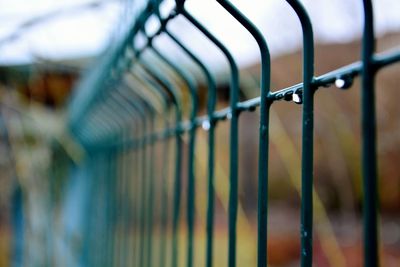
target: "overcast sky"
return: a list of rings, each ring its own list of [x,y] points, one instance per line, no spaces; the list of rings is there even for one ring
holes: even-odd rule
[[[116,32],[134,15],[143,0],[120,1],[78,0],[38,0],[34,1],[18,0],[0,0],[0,61],[0,65],[29,63],[37,58],[53,60],[91,56],[101,53],[105,49]],[[284,0],[232,0],[261,30],[267,39],[272,55],[276,56],[299,48],[301,44],[301,32],[297,18]],[[320,42],[348,42],[360,36],[362,24],[361,0],[302,0],[312,19],[316,40]],[[239,25],[213,0],[187,0],[187,9],[227,45],[242,66],[254,63],[259,55],[257,47],[247,32]],[[168,26],[181,40],[187,44],[210,65],[219,66],[224,60],[217,50],[188,23],[182,18],[178,18]],[[374,0],[376,30],[378,35],[394,31],[400,31],[400,0],[395,0]],[[165,37],[161,36],[156,43],[165,52],[178,58],[182,57],[177,48]],[[167,13],[173,1],[166,1],[163,10]],[[157,27],[157,23],[149,23],[148,27],[149,31]],[[101,3],[95,6],[89,3]]]

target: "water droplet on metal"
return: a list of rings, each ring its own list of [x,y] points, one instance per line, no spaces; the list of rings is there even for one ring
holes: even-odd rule
[[[353,77],[352,77],[349,75],[339,76],[335,81],[335,86],[338,88],[343,89],[347,89],[351,87],[353,83]]]
[[[294,102],[297,104],[302,104],[303,102],[302,95],[297,93],[294,93],[292,96],[293,103]]]
[[[345,85],[345,81],[343,79],[339,78],[340,79],[336,79],[335,82],[335,86],[339,88],[341,88]]]
[[[209,120],[206,120],[202,122],[202,126],[203,130],[208,131],[209,130],[211,125]]]

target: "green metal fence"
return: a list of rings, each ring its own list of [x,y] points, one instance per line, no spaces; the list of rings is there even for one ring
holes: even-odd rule
[[[206,267],[213,266],[215,208],[215,132],[220,121],[229,119],[229,156],[228,267],[237,266],[236,257],[241,251],[237,250],[238,181],[238,133],[239,115],[259,109],[260,118],[259,125],[258,175],[257,266],[267,266],[267,241],[269,122],[270,107],[279,100],[302,105],[301,218],[301,266],[312,266],[313,252],[313,161],[314,100],[317,89],[335,84],[340,88],[350,87],[354,78],[361,76],[362,171],[363,183],[364,266],[379,266],[378,247],[378,215],[376,126],[374,80],[379,70],[400,60],[400,51],[375,54],[375,43],[373,19],[373,8],[370,0],[363,0],[364,25],[361,60],[320,76],[314,75],[314,44],[312,23],[304,7],[296,0],[286,0],[301,24],[303,40],[303,82],[277,91],[270,91],[270,58],[267,43],[260,31],[236,8],[227,0],[216,0],[229,14],[251,34],[259,46],[261,66],[260,96],[243,102],[239,102],[239,70],[231,52],[199,21],[186,9],[184,0],[176,0],[176,6],[167,17],[161,16],[159,10],[160,1],[149,1],[124,37],[80,83],[70,104],[69,123],[71,133],[87,151],[86,169],[95,178],[90,181],[90,197],[86,205],[88,214],[84,229],[83,253],[81,261],[84,266],[177,266],[183,253],[186,266],[192,267],[195,250],[196,193],[195,182],[195,155],[196,133],[202,128],[208,132],[206,245]],[[222,110],[216,110],[217,94],[214,74],[192,50],[189,45],[184,45],[166,26],[178,16],[189,22],[223,53],[230,67],[230,105]],[[198,116],[199,100],[199,88],[191,73],[165,55],[152,44],[159,35],[167,36],[203,71],[207,87],[207,110],[205,116]],[[187,246],[185,250],[179,249],[179,229],[184,206],[186,208]],[[160,26],[156,34],[148,35],[145,30],[146,21],[152,16],[159,18]],[[151,51],[163,64],[157,65],[144,59],[141,55],[147,50]],[[190,96],[190,112],[185,113],[183,95]],[[135,46],[135,39],[140,35],[146,37],[146,43],[140,47]],[[183,155],[183,138],[188,138],[187,155]],[[173,187],[167,185],[172,172]],[[184,86],[176,86],[176,77]],[[155,224],[155,215],[161,223]]]

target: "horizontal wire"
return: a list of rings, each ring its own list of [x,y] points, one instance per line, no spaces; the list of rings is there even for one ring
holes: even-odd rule
[[[150,143],[172,137],[176,134],[182,134],[189,131],[193,127],[200,127],[206,122],[211,120],[207,114],[196,118],[193,123],[187,120],[171,128],[162,130],[156,133],[152,133],[148,136],[141,137],[111,144],[105,146],[95,145],[90,148],[98,149],[109,148],[120,148],[121,146],[127,148],[133,148],[137,146],[136,144],[143,140],[145,140],[141,143],[145,145]],[[336,79],[341,79],[346,77],[355,78],[360,74],[362,67],[362,61],[358,61],[314,78],[313,86],[316,91],[321,87],[327,87],[335,83]],[[303,83],[298,83],[298,84],[272,92],[267,96],[270,104],[280,100],[292,101],[291,95],[296,94],[302,94]],[[386,66],[396,63],[400,61],[400,51],[391,51],[375,55],[376,71]],[[251,99],[237,103],[238,112],[247,111],[251,112],[255,111],[260,104],[260,97],[256,97]],[[214,112],[212,117],[215,122],[229,119],[232,111],[230,107],[228,107]],[[286,96],[290,96],[290,99]]]
[[[336,80],[343,78],[351,80],[360,74],[362,66],[361,60],[314,78],[312,85],[315,90],[319,89],[321,87],[327,87],[335,83]],[[174,19],[180,14],[180,10],[174,9],[167,17],[160,19],[160,27],[156,32],[149,36],[144,30],[145,25],[150,16],[150,15],[144,16],[144,19],[139,19],[136,26],[137,30],[132,37],[133,39],[137,33],[141,32],[145,34],[147,41],[141,48],[134,52],[135,57],[138,58],[147,48],[151,47],[154,39],[165,31],[168,23]],[[269,105],[276,101],[284,100],[289,101],[293,101],[293,95],[297,95],[301,98],[303,87],[303,83],[300,83],[272,92],[267,95]],[[374,61],[376,70],[397,62],[400,61],[400,51],[391,51],[380,54],[374,55]],[[258,97],[237,103],[237,108],[238,112],[247,111],[253,112],[260,104],[261,97]],[[193,125],[188,121],[184,121],[175,127],[175,131],[180,131],[184,132],[188,131],[193,127],[201,126],[203,122],[210,120],[210,118],[206,115],[204,116],[197,117]],[[217,121],[224,120],[231,115],[231,108],[229,107],[214,112],[212,120]],[[123,72],[126,70],[116,68],[115,71]],[[127,53],[121,53],[122,58],[127,57]],[[132,60],[133,59],[128,56],[128,59]],[[172,132],[166,130],[163,132]],[[117,77],[120,75],[114,75]]]

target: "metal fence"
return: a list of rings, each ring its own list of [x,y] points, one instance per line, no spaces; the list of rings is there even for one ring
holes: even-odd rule
[[[260,115],[259,128],[258,172],[257,266],[267,266],[267,240],[269,124],[270,106],[279,101],[287,101],[287,105],[302,104],[301,219],[301,266],[312,266],[313,252],[313,149],[314,111],[315,91],[333,84],[340,88],[349,88],[356,77],[360,76],[361,82],[362,165],[364,245],[364,266],[379,266],[378,235],[377,154],[376,150],[375,77],[379,70],[400,60],[400,51],[375,54],[375,44],[372,0],[362,0],[364,19],[361,60],[320,76],[314,75],[314,44],[312,23],[305,9],[298,0],[286,0],[301,23],[303,42],[303,82],[277,91],[270,91],[270,58],[267,42],[254,24],[227,0],[216,1],[241,24],[254,38],[260,48],[261,76],[259,97],[242,102],[238,101],[240,80],[238,67],[230,51],[199,21],[186,9],[184,0],[176,0],[176,6],[167,17],[161,16],[159,10],[160,1],[150,1],[134,22],[126,35],[80,83],[70,104],[69,125],[72,134],[86,150],[88,155],[83,167],[92,177],[87,185],[89,196],[84,208],[87,214],[83,229],[85,234],[81,245],[83,249],[81,264],[87,266],[194,266],[196,209],[195,166],[195,155],[196,133],[202,128],[208,132],[206,247],[205,261],[207,267],[213,267],[215,227],[215,133],[221,120],[229,120],[229,152],[228,267],[236,267],[237,249],[238,180],[238,130],[239,118],[242,113],[258,110]],[[216,111],[217,96],[215,75],[191,49],[189,45],[184,45],[167,27],[168,23],[179,16],[189,22],[223,53],[230,67],[229,107]],[[198,116],[199,100],[199,88],[192,75],[177,62],[172,61],[153,45],[153,40],[161,35],[167,36],[200,68],[206,78],[207,110],[205,116]],[[152,16],[156,16],[160,23],[159,31],[150,35],[145,32],[146,21]],[[156,65],[143,59],[142,54],[149,49],[164,64]],[[179,249],[179,228],[187,227],[187,245],[184,250]],[[190,113],[185,115],[182,94],[190,97]],[[139,47],[134,44],[138,35],[147,37],[145,44]],[[181,225],[182,209],[186,208],[185,225]],[[188,141],[187,154],[183,153],[185,137]]]

